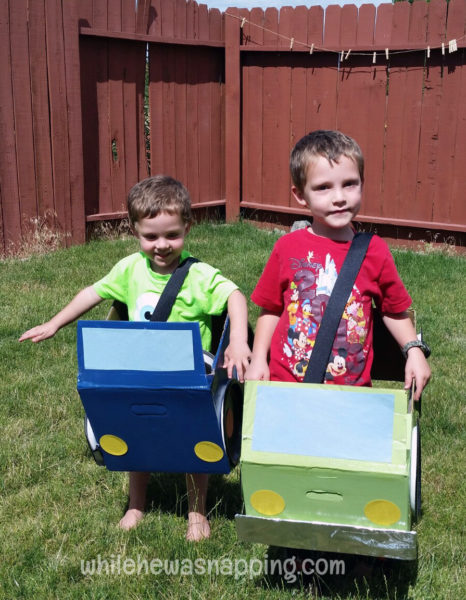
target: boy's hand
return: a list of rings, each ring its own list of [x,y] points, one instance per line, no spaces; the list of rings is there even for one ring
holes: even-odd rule
[[[270,372],[267,360],[263,361],[253,357],[250,364],[246,370],[245,377],[246,380],[259,380],[266,381],[270,380]]]
[[[233,368],[236,367],[237,372],[237,376],[240,382],[244,382],[245,371],[249,365],[249,361],[251,354],[251,350],[246,342],[237,342],[231,341],[227,348],[225,350],[223,367],[227,369],[228,376],[230,379],[233,375]]]
[[[45,340],[54,336],[58,329],[50,320],[29,330],[23,333],[19,339],[19,342],[30,339],[35,343]]]
[[[405,367],[405,389],[407,390],[411,388],[413,380],[415,381],[415,391],[414,398],[417,402],[420,398],[423,390],[429,382],[431,375],[431,370],[427,361],[421,349],[413,346],[408,352],[408,355]]]

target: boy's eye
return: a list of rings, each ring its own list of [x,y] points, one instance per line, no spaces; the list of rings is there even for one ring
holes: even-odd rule
[[[329,188],[329,185],[327,184],[322,184],[315,187],[316,192],[317,191],[323,191]]]
[[[352,187],[361,185],[359,180],[354,180],[352,181],[345,182],[344,186],[347,187]]]

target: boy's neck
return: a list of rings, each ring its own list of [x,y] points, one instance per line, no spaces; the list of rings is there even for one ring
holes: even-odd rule
[[[329,239],[333,241],[344,242],[350,241],[353,239],[355,232],[352,226],[348,225],[340,229],[336,228],[332,228],[326,227],[320,223],[313,221],[308,227],[308,231],[316,236]]]

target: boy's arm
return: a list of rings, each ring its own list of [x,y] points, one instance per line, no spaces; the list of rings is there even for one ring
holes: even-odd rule
[[[273,334],[281,316],[264,309],[263,308],[257,321],[256,330],[254,340],[253,351],[250,364],[246,371],[245,378],[248,380],[270,380],[270,373],[268,363],[268,354],[270,347]]]
[[[413,347],[408,351],[408,355],[405,367],[405,389],[410,389],[414,379],[416,385],[414,399],[419,400],[422,392],[429,381],[431,376],[431,370],[421,349],[417,347]],[[395,314],[383,314],[383,321],[390,333],[402,348],[409,342],[417,339],[417,335],[411,320],[406,312]]]
[[[230,327],[229,344],[224,353],[224,367],[227,368],[228,377],[233,377],[233,368],[236,367],[238,379],[243,383],[245,370],[249,364],[249,359],[251,355],[251,351],[248,345],[248,315],[246,298],[239,290],[235,290],[229,295],[227,308],[230,321]]]
[[[50,320],[23,333],[19,339],[20,342],[29,339],[33,342],[39,342],[54,336],[57,331],[64,326],[73,321],[102,301],[102,299],[97,293],[91,285],[80,291],[65,307]]]

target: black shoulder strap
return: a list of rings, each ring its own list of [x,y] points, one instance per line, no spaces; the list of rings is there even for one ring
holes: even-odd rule
[[[319,328],[317,334],[315,342],[303,381],[307,383],[323,383],[333,344],[342,315],[373,234],[369,233],[357,233],[354,237],[332,291]]]
[[[172,274],[166,285],[150,318],[150,321],[166,321],[169,317],[177,296],[182,286],[188,272],[192,264],[200,261],[193,257],[189,257],[180,263]]]

